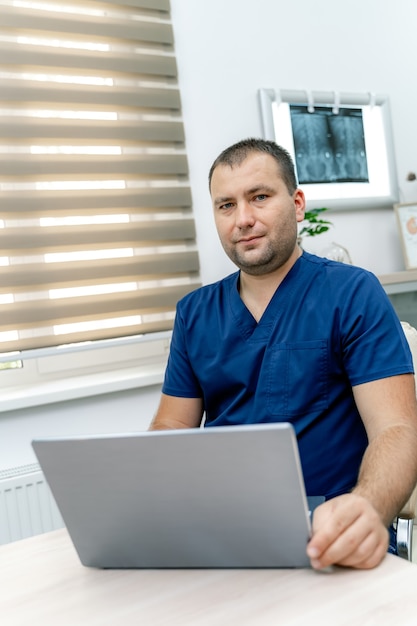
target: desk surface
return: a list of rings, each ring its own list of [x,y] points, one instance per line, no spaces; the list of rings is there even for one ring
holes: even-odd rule
[[[399,624],[414,626],[417,622],[417,566],[389,554],[378,568],[366,572],[336,568],[332,572],[320,573],[309,569],[297,570],[101,570],[86,568],[81,565],[65,530],[60,530],[0,547],[0,618],[2,626],[85,626],[107,625],[186,626],[269,626],[276,624],[295,626],[314,624],[338,626]]]

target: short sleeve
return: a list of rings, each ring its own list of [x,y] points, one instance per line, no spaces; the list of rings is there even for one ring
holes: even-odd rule
[[[340,324],[344,365],[352,386],[378,379],[406,373],[414,373],[411,351],[397,315],[388,297],[376,277],[367,272],[356,274],[355,282],[350,291],[351,297],[346,298],[342,311]]]
[[[177,397],[198,398],[203,396],[200,386],[192,368],[188,355],[187,345],[185,333],[185,327],[181,310],[181,302],[177,307],[168,360],[162,390],[165,394]]]

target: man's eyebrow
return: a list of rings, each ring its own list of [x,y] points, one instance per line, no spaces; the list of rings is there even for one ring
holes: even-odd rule
[[[226,196],[224,197],[219,197],[214,199],[214,205],[217,206],[221,204],[229,202],[233,200],[234,199],[230,196],[226,197]]]

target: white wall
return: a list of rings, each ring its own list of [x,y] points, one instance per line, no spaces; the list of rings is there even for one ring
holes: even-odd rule
[[[34,438],[55,436],[119,432],[128,432],[146,430],[157,406],[160,392],[160,386],[151,387],[108,394],[99,396],[0,413],[0,470],[37,462],[30,443]]]
[[[337,3],[332,0],[209,0],[171,0],[193,201],[197,225],[203,281],[207,283],[219,278],[233,269],[217,241],[207,187],[207,174],[212,161],[224,147],[244,137],[262,135],[257,98],[258,87],[386,93],[390,99],[396,158],[402,203],[417,200],[417,183],[404,182],[408,171],[417,171],[417,90],[415,77],[417,6],[416,0],[399,0],[382,3],[378,0],[352,0],[348,3]],[[33,437],[46,435],[145,429],[155,410],[159,396],[159,387],[150,388],[0,414],[0,468],[35,461],[29,445]],[[330,233],[310,241],[310,249],[318,252],[329,240],[335,240],[349,249],[354,262],[380,274],[404,268],[393,212],[386,210],[343,212],[331,214],[334,227]]]
[[[204,282],[216,280],[231,269],[216,239],[207,187],[207,173],[213,160],[224,147],[247,136],[262,136],[257,97],[258,88],[328,90],[348,92],[372,92],[389,95],[397,166],[402,203],[417,200],[417,182],[411,183],[405,180],[408,171],[417,171],[417,156],[415,148],[417,141],[417,90],[415,78],[417,3],[413,0],[399,0],[381,3],[377,0],[352,0],[348,3],[337,3],[332,0],[209,0],[171,0],[171,4],[190,169],[190,174]],[[307,241],[305,247],[317,252],[333,239],[348,248],[354,262],[379,274],[405,269],[392,209],[379,210],[332,213],[333,228],[329,233]]]

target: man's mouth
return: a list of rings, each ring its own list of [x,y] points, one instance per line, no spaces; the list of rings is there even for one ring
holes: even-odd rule
[[[244,238],[240,238],[236,243],[250,244],[250,243],[258,241],[261,237],[260,235],[258,236],[252,236]]]

